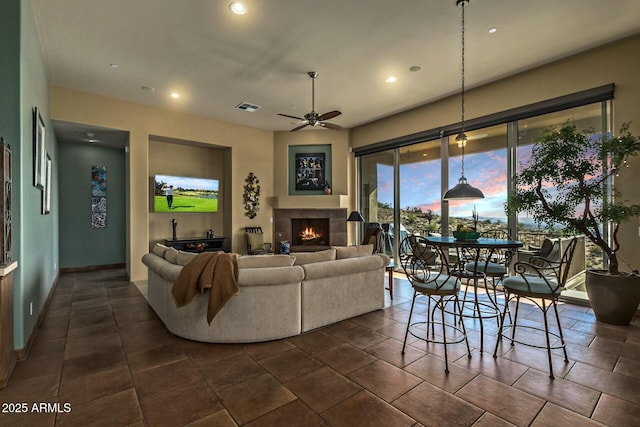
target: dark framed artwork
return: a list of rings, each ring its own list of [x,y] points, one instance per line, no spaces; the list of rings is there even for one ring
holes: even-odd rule
[[[325,183],[331,183],[331,144],[325,145],[311,145],[289,146],[289,195],[313,195],[324,194]]]
[[[46,159],[45,130],[45,124],[38,108],[37,107],[33,109],[33,185],[40,189],[44,189],[46,178]]]

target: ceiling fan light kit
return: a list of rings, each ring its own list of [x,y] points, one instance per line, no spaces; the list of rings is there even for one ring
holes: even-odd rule
[[[304,123],[290,130],[293,132],[302,129],[308,126],[317,126],[335,130],[344,130],[341,126],[332,123],[324,122],[342,114],[340,111],[336,110],[330,111],[323,114],[318,114],[315,110],[315,80],[319,74],[315,71],[311,71],[306,74],[308,74],[312,81],[312,107],[311,112],[305,114],[303,118],[286,114],[279,113],[280,116],[292,118],[300,121]]]

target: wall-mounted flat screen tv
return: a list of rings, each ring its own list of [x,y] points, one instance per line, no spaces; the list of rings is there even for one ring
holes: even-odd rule
[[[154,180],[154,212],[218,212],[219,180],[202,178],[187,177],[164,175],[155,175]]]

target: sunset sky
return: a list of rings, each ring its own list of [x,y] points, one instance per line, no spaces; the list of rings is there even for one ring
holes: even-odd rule
[[[494,221],[497,217],[506,222],[504,207],[506,200],[507,176],[507,153],[505,149],[494,151],[465,155],[465,175],[470,184],[480,189],[485,195],[485,199],[469,201],[450,201],[450,215],[454,217],[471,217],[474,204],[481,219],[490,218]],[[411,207],[420,207],[422,211],[431,210],[440,214],[440,169],[441,161],[437,160],[401,165],[400,170],[400,202],[402,208]],[[393,204],[393,166],[378,164],[378,198],[380,202]],[[450,187],[457,183],[460,176],[461,168],[460,157],[453,157],[450,161]]]

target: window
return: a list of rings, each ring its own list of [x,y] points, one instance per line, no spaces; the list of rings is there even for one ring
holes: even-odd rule
[[[557,227],[547,230],[524,215],[508,218],[504,209],[512,182],[509,175],[518,171],[518,165],[530,155],[533,141],[542,129],[551,126],[560,127],[569,120],[575,123],[579,129],[594,129],[594,135],[610,131],[611,100],[613,96],[613,85],[607,85],[570,95],[468,121],[464,172],[469,183],[483,191],[485,199],[471,201],[450,201],[445,205],[441,200],[443,192],[457,183],[461,172],[461,151],[455,141],[460,124],[451,125],[414,134],[355,150],[360,159],[360,208],[367,222],[378,222],[387,232],[386,252],[393,255],[394,237],[412,233],[424,235],[454,229],[458,224],[473,225],[473,214],[477,211],[479,232],[490,229],[506,229],[513,238],[523,241],[525,249],[539,247],[547,237],[558,238],[564,231]],[[570,281],[568,293],[571,297],[587,298],[580,274],[586,268],[603,268],[603,255],[598,248],[585,240],[574,256],[574,280]],[[607,233],[607,224],[603,224],[603,234]]]

